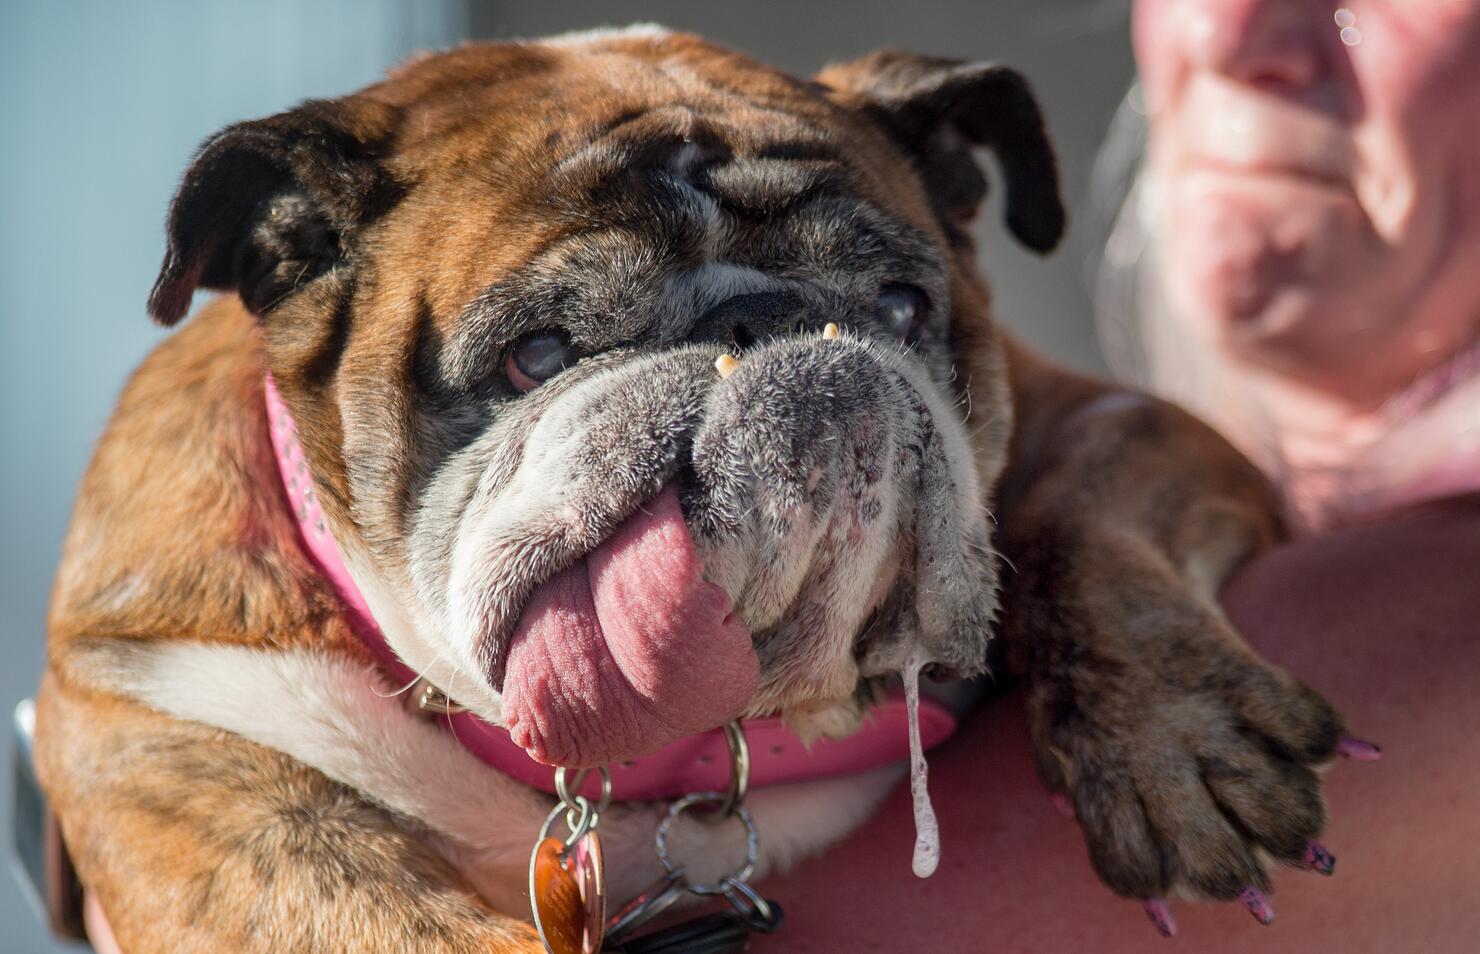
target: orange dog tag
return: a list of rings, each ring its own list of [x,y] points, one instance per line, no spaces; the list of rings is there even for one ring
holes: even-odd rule
[[[585,833],[568,851],[563,840],[555,837],[543,838],[535,850],[531,883],[533,892],[532,905],[538,931],[550,954],[596,954],[602,946],[605,921],[605,906],[603,860],[599,836],[594,831]]]

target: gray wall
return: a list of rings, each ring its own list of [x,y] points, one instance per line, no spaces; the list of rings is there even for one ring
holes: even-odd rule
[[[169,195],[191,151],[204,136],[230,121],[271,113],[308,96],[332,95],[364,84],[411,50],[445,45],[462,36],[530,36],[605,23],[651,20],[700,31],[798,73],[884,45],[1010,63],[1026,70],[1042,98],[1061,151],[1071,207],[1081,204],[1093,150],[1131,71],[1124,23],[1129,0],[921,0],[911,5],[880,2],[592,2],[488,3],[460,0],[330,0],[203,4],[189,0],[134,0],[128,4],[65,0],[0,0],[0,89],[5,91],[0,158],[0,332],[0,653],[0,711],[32,691],[42,663],[45,605],[74,489],[126,373],[163,335],[146,321],[142,305],[162,253],[161,224]],[[1072,244],[1046,261],[1023,254],[1004,237],[993,214],[983,226],[983,260],[997,287],[999,315],[1028,338],[1073,364],[1099,368],[1083,287],[1083,253]],[[56,951],[9,878],[0,876],[0,954]],[[0,788],[0,810],[10,817],[9,779]]]

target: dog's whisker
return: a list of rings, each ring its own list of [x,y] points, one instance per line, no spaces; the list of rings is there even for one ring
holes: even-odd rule
[[[377,688],[372,685],[372,692],[380,698],[392,699],[405,694],[411,690],[418,682],[422,681],[423,677],[415,674],[412,679],[400,687],[389,692],[382,692]]]
[[[988,545],[987,550],[994,556],[999,559],[1015,573],[1017,573],[1018,569],[1011,559],[1004,553],[994,547]]]

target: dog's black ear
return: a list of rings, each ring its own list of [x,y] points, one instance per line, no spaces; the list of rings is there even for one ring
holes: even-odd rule
[[[210,137],[196,154],[171,204],[166,223],[166,252],[148,303],[150,314],[162,324],[173,325],[185,315],[196,287],[237,291],[249,310],[260,316],[292,291],[340,262],[354,230],[392,204],[398,191],[379,160],[393,121],[388,107],[328,100],[308,102],[296,109],[264,119],[235,124]]]
[[[1057,163],[1038,104],[1024,76],[1008,67],[978,64],[892,51],[878,51],[856,60],[827,67],[816,78],[822,85],[862,97],[861,105],[915,160],[939,217],[954,235],[962,235],[986,196],[987,180],[971,154],[972,147],[987,147],[995,153],[1006,181],[1005,209],[1008,228],[1027,247],[1043,254],[1055,247],[1064,232],[1066,216],[1060,190]]]

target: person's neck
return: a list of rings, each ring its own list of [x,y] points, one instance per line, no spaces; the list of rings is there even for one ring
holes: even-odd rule
[[[1310,527],[1319,527],[1390,507],[1435,492],[1480,484],[1480,370],[1479,341],[1433,365],[1398,393],[1360,398],[1316,388],[1272,372],[1232,368],[1258,396],[1249,406],[1256,407],[1263,420],[1240,421],[1233,427],[1243,432],[1235,439],[1266,466],[1282,484],[1299,519]],[[1472,480],[1459,473],[1439,474],[1458,468],[1477,472]]]
[[[1259,406],[1266,418],[1273,448],[1287,465],[1300,471],[1329,469],[1340,466],[1381,437],[1386,425],[1385,402],[1360,402],[1309,386],[1281,375],[1265,372],[1249,372],[1246,379],[1259,396]]]

